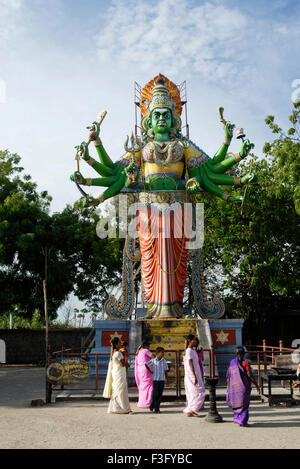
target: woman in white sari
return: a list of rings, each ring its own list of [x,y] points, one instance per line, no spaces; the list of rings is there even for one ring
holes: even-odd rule
[[[128,395],[127,381],[126,370],[126,366],[123,354],[119,350],[121,346],[121,341],[116,337],[111,340],[112,350],[109,363],[105,386],[103,394],[103,397],[110,398],[108,413],[127,414],[133,414],[130,407]]]
[[[196,346],[196,338],[194,335],[190,334],[187,339],[187,345],[184,357],[184,365],[185,373],[184,380],[186,396],[186,407],[184,411],[188,417],[198,416],[198,411],[202,409],[204,404],[205,396],[205,386],[204,388],[197,352],[192,348]]]

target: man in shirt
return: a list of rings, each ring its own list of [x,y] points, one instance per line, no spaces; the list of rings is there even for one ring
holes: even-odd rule
[[[152,401],[150,407],[150,411],[154,411],[158,414],[160,411],[160,405],[162,397],[164,387],[165,379],[168,385],[168,376],[167,374],[168,370],[168,366],[166,361],[164,358],[164,348],[158,347],[156,350],[156,357],[151,359],[145,365],[149,372],[153,374],[153,392]],[[153,367],[153,371],[148,367],[152,365]]]

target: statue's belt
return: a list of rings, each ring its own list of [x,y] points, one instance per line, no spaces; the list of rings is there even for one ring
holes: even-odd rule
[[[170,204],[178,202],[183,204],[183,203],[187,202],[187,195],[185,190],[168,191],[162,190],[158,190],[156,191],[145,191],[132,193],[128,193],[127,197],[130,204],[135,203],[141,203],[146,205],[150,204],[154,204],[156,203],[161,204],[163,203]]]

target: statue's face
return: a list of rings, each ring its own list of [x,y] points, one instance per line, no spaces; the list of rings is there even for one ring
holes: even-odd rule
[[[164,134],[169,133],[172,126],[172,113],[170,109],[165,108],[161,109],[158,108],[153,110],[151,118],[151,126],[155,134],[157,133]]]

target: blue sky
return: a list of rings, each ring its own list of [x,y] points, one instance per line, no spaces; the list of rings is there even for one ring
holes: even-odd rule
[[[133,85],[135,79],[142,86],[160,71],[177,83],[187,80],[189,122],[192,139],[210,155],[216,151],[222,139],[222,129],[218,121],[217,106],[224,105],[226,118],[243,127],[256,146],[256,152],[260,155],[263,143],[273,137],[263,122],[267,114],[274,114],[282,125],[286,124],[291,105],[292,81],[299,78],[300,10],[296,0],[238,2],[233,0],[197,1],[178,0],[140,1],[52,0],[48,2],[40,0],[0,0],[0,81],[5,84],[5,98],[0,104],[0,146],[19,153],[25,167],[42,190],[46,189],[53,197],[52,210],[59,210],[77,198],[77,192],[68,179],[74,168],[74,146],[86,138],[86,127],[104,108],[109,112],[102,129],[102,141],[115,161],[123,153],[123,142],[134,126]],[[90,168],[82,171],[89,176]],[[239,150],[236,144],[231,150]]]
[[[104,1],[88,0],[0,0],[0,148],[16,152],[22,157],[22,164],[41,190],[47,190],[53,197],[52,210],[61,210],[68,203],[73,203],[79,196],[74,184],[69,181],[69,175],[76,169],[74,146],[87,138],[86,126],[94,120],[104,108],[109,112],[102,126],[102,141],[114,161],[122,155],[125,138],[134,128],[133,84],[135,80],[143,86],[160,71],[176,83],[187,80],[188,110],[191,139],[212,156],[223,139],[223,131],[218,119],[217,108],[223,105],[225,118],[244,128],[248,137],[255,143],[255,152],[260,156],[263,143],[274,138],[264,122],[266,115],[273,114],[282,126],[288,126],[288,115],[291,109],[292,82],[300,77],[300,9],[298,0],[255,0],[250,2],[229,0],[198,1],[178,0],[145,1],[119,0]],[[82,163],[82,174],[92,178],[93,172]],[[239,143],[233,142],[231,151],[239,151]]]

